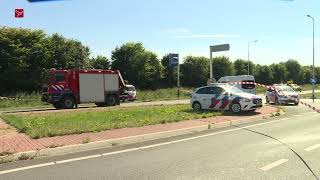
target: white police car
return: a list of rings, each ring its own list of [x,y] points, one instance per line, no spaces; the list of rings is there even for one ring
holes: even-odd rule
[[[208,86],[201,87],[196,89],[191,95],[191,100],[190,102],[193,109],[198,110],[204,109],[215,110],[230,110],[235,113],[238,113],[242,111],[254,111],[258,108],[262,107],[262,100],[259,96],[244,92],[236,87],[227,84],[215,83]]]
[[[276,84],[271,87],[268,88],[266,92],[266,102],[269,103],[273,103],[281,105],[282,104],[286,104],[293,103],[294,105],[298,105],[300,100],[299,94],[293,90],[290,86],[282,84]]]

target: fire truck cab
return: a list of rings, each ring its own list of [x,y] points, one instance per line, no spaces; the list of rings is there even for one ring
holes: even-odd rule
[[[121,104],[119,98],[122,90],[125,84],[120,72],[118,70],[112,71],[114,70],[53,70],[55,69],[49,71],[47,80],[47,84],[43,86],[42,91],[42,101],[48,102],[58,109],[62,108],[67,109],[74,108],[76,104],[87,103],[94,103],[99,106],[113,106]]]

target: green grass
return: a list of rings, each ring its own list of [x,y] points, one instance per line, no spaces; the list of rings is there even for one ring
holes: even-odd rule
[[[310,94],[302,94],[301,93],[300,98],[305,99],[311,99],[312,95],[312,93],[308,93]],[[315,93],[315,97],[319,99],[320,97],[320,93]]]
[[[256,94],[264,94],[266,92],[266,88],[265,88],[261,86],[257,86],[256,90]]]
[[[177,92],[177,88],[164,88],[166,89],[150,90],[137,90],[137,99],[140,101],[146,101],[163,100],[174,99],[178,99]],[[192,89],[190,88],[181,88],[182,91],[180,91],[180,99],[190,98],[190,93],[186,92],[187,91],[192,91]]]
[[[0,110],[26,109],[30,108],[34,108],[53,107],[47,103],[41,102],[41,93],[33,93],[29,94],[21,92],[21,93],[12,94],[5,97],[13,97],[17,99],[0,99]],[[167,88],[163,89],[159,89],[154,91],[152,90],[137,90],[137,95],[138,101],[148,101],[163,100],[178,99],[177,92],[177,88]],[[190,98],[190,93],[186,92],[185,91],[193,91],[192,90],[191,88],[181,88],[183,91],[180,91],[180,99],[186,98]]]
[[[17,128],[21,132],[25,133],[33,138],[49,137],[54,136],[70,134],[77,134],[87,132],[97,132],[105,130],[123,128],[136,127],[155,124],[162,124],[186,120],[211,117],[222,114],[219,112],[212,112],[208,111],[200,112],[193,111],[189,105],[172,105],[170,106],[161,106],[139,107],[112,109],[105,109],[102,111],[94,111],[94,110],[82,112],[68,112],[50,113],[19,115],[7,114],[3,114],[2,118],[10,124]]]
[[[7,109],[19,108],[24,107],[22,108],[35,107],[43,107],[47,105],[41,101],[41,94],[36,92],[28,94],[26,93],[21,92],[19,93],[18,93],[7,96],[5,97],[14,98],[16,99],[0,99],[0,109],[4,110]]]
[[[304,84],[306,85],[301,85],[302,89],[302,91],[311,90],[313,89],[313,85],[309,84]],[[315,89],[319,90],[320,89],[320,85],[318,83],[315,87]]]

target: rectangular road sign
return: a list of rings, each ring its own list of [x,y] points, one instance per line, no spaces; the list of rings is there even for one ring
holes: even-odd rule
[[[222,44],[220,45],[210,46],[210,51],[213,52],[227,51],[230,50],[230,45],[228,44]]]
[[[171,54],[173,53],[169,54],[169,67],[173,67],[178,66],[179,62],[179,54]]]

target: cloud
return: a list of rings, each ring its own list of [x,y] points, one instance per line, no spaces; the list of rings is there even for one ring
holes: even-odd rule
[[[194,33],[189,29],[182,27],[177,27],[179,28],[174,28],[166,30],[164,31],[168,34],[173,38],[178,39],[191,39],[208,38],[238,38],[241,36],[237,34],[196,34]]]
[[[190,34],[188,35],[180,35],[174,36],[174,38],[181,39],[189,39],[206,38],[238,38],[241,36],[237,34]]]

